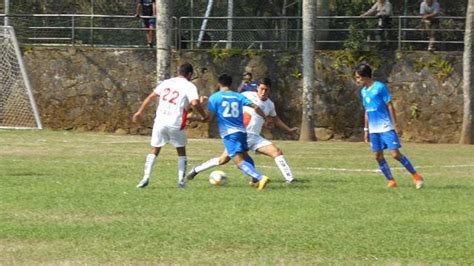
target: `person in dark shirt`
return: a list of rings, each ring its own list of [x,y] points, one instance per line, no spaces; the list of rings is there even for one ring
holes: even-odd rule
[[[136,10],[135,17],[136,17],[144,16],[146,18],[143,18],[144,27],[148,29],[146,34],[148,47],[152,48],[153,46],[153,42],[154,28],[156,24],[156,5],[155,0],[136,0]],[[154,18],[149,18],[152,17]]]

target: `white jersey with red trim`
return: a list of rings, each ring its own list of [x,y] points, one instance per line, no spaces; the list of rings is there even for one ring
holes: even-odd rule
[[[248,133],[260,135],[263,126],[265,121],[261,116],[257,114],[253,108],[244,105],[244,124],[246,127],[247,134]],[[275,106],[273,102],[269,99],[263,101],[258,97],[257,92],[248,91],[241,94],[246,97],[258,106],[263,112],[267,116],[273,117],[277,115],[275,110]]]
[[[159,95],[158,105],[156,113],[155,122],[157,124],[174,128],[184,129],[185,126],[190,102],[199,98],[197,89],[195,85],[186,79],[181,77],[175,77],[164,81],[155,88],[154,93]]]

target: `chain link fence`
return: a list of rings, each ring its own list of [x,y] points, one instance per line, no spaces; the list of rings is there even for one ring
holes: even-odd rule
[[[146,47],[146,38],[142,19],[134,17],[135,11],[135,0],[66,0],[62,1],[12,0],[10,4],[9,24],[15,27],[19,41],[24,44],[45,45],[71,45],[127,47]],[[232,31],[228,27],[228,0],[213,0],[208,20],[204,16],[210,0],[176,0],[172,6],[173,24],[172,30],[174,47],[178,49],[199,49],[222,48],[291,50],[301,49],[302,25],[301,17],[297,16],[288,17],[282,16],[274,17],[262,15],[269,7],[257,9],[234,0],[234,16],[232,20]],[[373,18],[362,18],[358,16],[320,16],[317,21],[318,49],[390,49],[415,50],[426,49],[428,38],[420,18],[416,16],[393,16],[391,27],[387,29],[383,46],[377,38],[380,31],[377,26],[377,20]],[[462,50],[465,21],[464,17],[446,17],[440,20],[440,26],[436,33],[437,50]],[[0,0],[0,10],[5,11],[4,1]]]

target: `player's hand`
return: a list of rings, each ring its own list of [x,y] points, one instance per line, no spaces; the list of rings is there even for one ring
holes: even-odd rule
[[[272,118],[268,117],[267,118],[266,116],[265,121],[263,126],[268,129],[271,129],[272,128],[273,120]]]
[[[403,133],[402,129],[397,125],[399,124],[395,124],[394,127],[396,132],[400,137]]]
[[[141,119],[142,115],[140,112],[137,112],[133,115],[132,120],[132,121],[136,123],[137,122]]]
[[[300,129],[298,127],[294,127],[289,129],[289,133],[295,133],[299,134]]]
[[[206,96],[200,96],[200,99],[201,105],[207,104],[208,102],[208,97]]]
[[[369,139],[370,141],[369,137],[369,133],[370,132],[366,131],[364,133],[364,139],[365,143],[369,143]]]

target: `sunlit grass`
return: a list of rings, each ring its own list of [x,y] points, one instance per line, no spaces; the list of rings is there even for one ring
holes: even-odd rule
[[[416,191],[408,174],[395,160],[388,160],[399,183],[398,189],[385,189],[383,176],[375,171],[377,167],[365,143],[324,142],[306,143],[277,141],[300,183],[287,187],[272,159],[259,155],[253,155],[259,170],[273,178],[268,188],[261,193],[247,186],[248,179],[231,164],[219,168],[230,174],[229,183],[223,187],[212,187],[207,180],[208,172],[199,175],[183,190],[177,188],[177,152],[170,146],[165,147],[156,162],[150,185],[145,189],[134,188],[142,175],[144,159],[149,149],[149,137],[43,131],[0,131],[0,265],[43,263],[63,264],[134,263],[195,264],[253,264],[390,263],[444,263],[473,264],[474,230],[474,146],[406,144],[402,149],[425,177],[427,184],[424,190]],[[223,148],[219,140],[191,140],[187,148],[189,167],[219,154]]]

